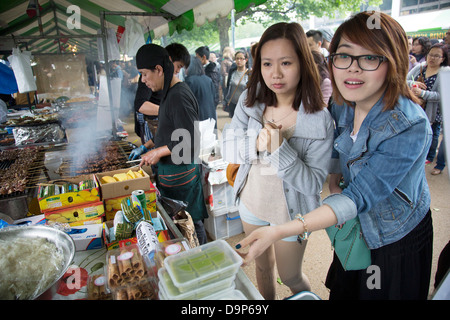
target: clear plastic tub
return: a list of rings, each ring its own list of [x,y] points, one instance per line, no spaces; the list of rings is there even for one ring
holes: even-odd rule
[[[181,293],[194,289],[235,276],[239,269],[243,261],[241,257],[234,251],[228,243],[223,240],[214,241],[167,258],[164,260],[164,264],[174,284]]]
[[[107,252],[106,269],[107,271],[106,275],[107,285],[111,292],[114,300],[120,300],[157,299],[157,290],[156,279],[152,269],[148,269],[146,261],[142,256],[137,245],[130,245],[112,250]]]
[[[114,300],[157,300],[157,293],[154,288],[154,284],[152,280],[147,278],[142,279],[142,280],[112,289],[112,296]]]
[[[233,288],[234,289],[222,291],[206,297],[201,300],[248,300],[246,296],[239,290],[237,290]]]
[[[171,278],[166,269],[163,268],[158,270],[159,286],[159,291],[164,293],[163,294],[164,299],[171,300],[188,300],[201,299],[214,294],[221,291],[233,289],[235,288],[234,279],[235,281],[235,276],[216,282],[211,283],[202,287],[182,293],[178,289],[173,283]]]
[[[109,289],[107,287],[107,278],[103,272],[99,273],[93,274],[89,276],[88,285],[87,284],[88,292],[88,300],[110,300],[111,298],[111,293]]]

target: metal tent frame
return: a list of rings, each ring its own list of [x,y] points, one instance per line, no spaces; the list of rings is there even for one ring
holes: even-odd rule
[[[109,64],[107,43],[106,20],[106,15],[135,16],[162,16],[168,19],[175,19],[176,17],[169,13],[165,14],[160,13],[140,12],[112,11],[101,11],[99,14],[100,18],[101,30],[101,34],[72,35],[61,35],[56,24],[56,35],[44,35],[42,31],[42,22],[38,13],[38,24],[41,35],[37,36],[0,36],[0,40],[11,39],[13,40],[15,46],[23,42],[20,40],[31,40],[52,39],[57,40],[59,44],[62,37],[67,38],[102,38],[104,59],[107,84],[112,126],[112,133],[113,139],[117,139],[116,115],[113,106],[112,88],[111,83]],[[65,54],[60,49],[58,54]],[[37,12],[40,12],[39,8]]]

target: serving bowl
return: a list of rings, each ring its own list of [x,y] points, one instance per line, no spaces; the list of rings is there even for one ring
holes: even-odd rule
[[[51,299],[59,286],[61,279],[73,261],[75,252],[75,246],[72,238],[65,232],[55,228],[46,226],[38,225],[34,226],[24,226],[10,227],[0,230],[0,240],[12,241],[18,238],[27,239],[44,238],[53,243],[57,248],[63,252],[64,259],[63,266],[50,282],[51,284],[37,292],[34,296],[30,297],[30,300],[37,299]]]

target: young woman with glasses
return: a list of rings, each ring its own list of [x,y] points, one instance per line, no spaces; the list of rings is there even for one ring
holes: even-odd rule
[[[345,188],[335,188],[336,192],[323,200],[323,205],[299,218],[281,225],[258,229],[239,243],[238,247],[249,247],[248,253],[244,254],[246,264],[256,257],[275,241],[288,236],[299,235],[303,239],[312,231],[334,226],[339,227],[355,217],[359,217],[363,237],[370,251],[372,269],[345,271],[335,253],[325,284],[330,288],[330,299],[427,299],[431,269],[433,232],[430,209],[430,195],[424,171],[425,160],[431,141],[431,131],[427,117],[405,81],[408,70],[408,46],[407,37],[401,26],[392,18],[384,13],[362,12],[349,19],[338,28],[331,42],[329,64],[333,86],[333,97],[337,107],[342,109],[336,127],[333,155],[338,161],[332,171],[334,175],[342,175]],[[372,26],[373,19],[378,19],[379,27]],[[375,289],[370,285],[377,281]]]

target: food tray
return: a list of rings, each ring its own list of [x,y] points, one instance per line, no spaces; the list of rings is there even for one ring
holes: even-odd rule
[[[234,275],[228,278],[221,280],[217,282],[213,282],[209,284],[196,289],[185,292],[180,292],[178,288],[174,285],[172,280],[170,276],[165,268],[158,269],[159,287],[159,291],[163,293],[163,297],[168,300],[187,300],[202,299],[215,294],[222,291],[226,290],[230,290],[235,288],[234,280],[236,279]]]
[[[164,260],[164,264],[175,286],[182,292],[186,292],[190,290],[198,288],[205,285],[232,277],[238,272],[239,268],[243,261],[241,257],[234,251],[228,243],[223,240],[214,241],[167,258]]]

